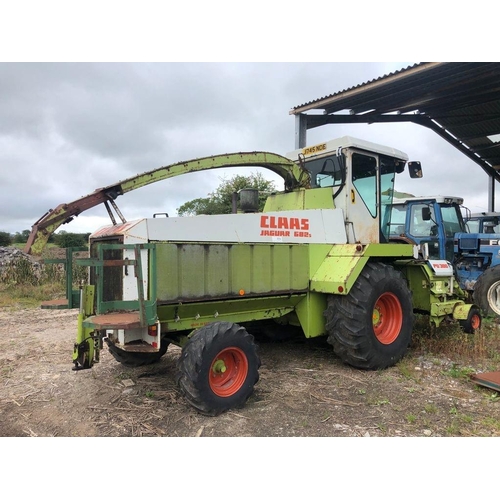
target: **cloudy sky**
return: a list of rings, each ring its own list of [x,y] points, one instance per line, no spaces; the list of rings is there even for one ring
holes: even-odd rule
[[[289,112],[292,107],[348,88],[414,64],[410,61],[385,63],[207,63],[80,63],[0,63],[0,167],[2,174],[0,189],[0,230],[13,233],[27,229],[47,211],[64,202],[69,202],[100,188],[149,170],[180,161],[222,153],[262,150],[284,154],[295,149],[295,121]],[[308,143],[313,144],[347,134],[397,148],[407,153],[411,160],[421,160],[425,178],[411,181],[407,175],[398,176],[399,189],[416,194],[452,194],[464,197],[466,205],[474,211],[487,209],[487,177],[479,167],[471,169],[474,164],[433,132],[413,124],[358,124],[354,125],[329,125],[308,131]],[[148,216],[156,212],[167,212],[172,217],[184,202],[210,193],[223,180],[243,170],[218,170],[187,175],[163,181],[129,193],[117,199],[118,206],[127,220]],[[60,229],[72,232],[89,232],[110,221],[102,204],[86,212]],[[281,187],[281,178],[263,171]]]
[[[284,154],[295,149],[295,117],[289,114],[290,108],[405,68],[421,60],[471,60],[472,45],[460,35],[462,27],[470,28],[467,17],[460,19],[456,11],[446,13],[448,23],[441,23],[438,9],[430,19],[425,8],[412,10],[412,21],[402,32],[383,28],[401,24],[396,2],[382,2],[394,8],[381,12],[379,4],[354,0],[347,5],[328,4],[312,0],[303,9],[263,0],[255,0],[251,9],[234,10],[234,3],[224,0],[207,2],[187,1],[176,7],[156,0],[130,1],[88,0],[84,3],[53,0],[42,2],[23,0],[4,6],[0,26],[0,230],[14,233],[28,229],[49,210],[111,184],[171,163],[222,153],[263,150]],[[355,125],[329,125],[308,131],[308,145],[348,134],[400,149],[423,164],[425,178],[411,182],[407,175],[399,176],[399,189],[416,194],[454,194],[465,198],[465,204],[474,211],[487,209],[487,177],[481,169],[430,130],[411,124],[363,124]],[[129,220],[167,211],[171,217],[184,202],[210,194],[223,180],[250,170],[238,169],[190,174],[166,180],[128,193],[116,199],[120,211]],[[97,206],[59,229],[74,232],[89,232],[110,222],[104,206]],[[430,41],[418,27],[425,22],[425,33],[439,28],[439,34],[432,39],[432,51],[425,46]],[[481,35],[486,36],[491,17],[481,23]],[[280,188],[282,179],[262,170]],[[459,50],[460,57],[445,52],[450,45]],[[349,22],[355,12],[356,24]]]

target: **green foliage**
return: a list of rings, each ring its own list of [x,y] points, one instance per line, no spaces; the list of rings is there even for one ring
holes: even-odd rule
[[[12,242],[15,243],[20,243],[25,244],[27,241],[30,234],[30,230],[26,229],[21,232],[22,233],[16,232],[13,237]]]
[[[29,229],[26,229],[21,232],[17,232],[13,235],[9,235],[10,237],[11,242],[10,244],[19,247],[17,248],[22,248],[27,242],[31,232]],[[55,235],[51,234],[48,239],[48,243],[54,243],[54,236]],[[1,245],[0,243],[0,246],[8,246],[6,245]]]
[[[11,234],[3,231],[0,231],[0,247],[6,247],[10,245],[12,241]]]
[[[254,172],[248,176],[236,175],[229,179],[223,181],[215,191],[209,194],[207,198],[198,198],[187,202],[177,209],[178,216],[182,216],[224,214],[228,214],[232,212],[232,201],[233,193],[246,188],[259,189],[259,210],[263,209],[268,192],[277,190],[273,181],[265,180],[261,172]]]
[[[54,240],[56,244],[61,248],[76,247],[86,247],[88,242],[88,238],[90,233],[85,234],[77,233],[70,233],[62,231],[54,236]]]

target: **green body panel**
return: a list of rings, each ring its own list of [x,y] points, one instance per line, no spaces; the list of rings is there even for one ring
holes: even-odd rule
[[[412,298],[414,310],[428,314],[431,320],[435,325],[439,325],[445,317],[450,316],[457,320],[465,320],[474,304],[466,303],[467,297],[453,276],[436,276],[426,262],[408,261],[406,263],[400,262],[400,270],[405,276],[412,291]]]
[[[321,248],[310,251],[315,260],[311,264],[312,275],[310,285],[311,291],[329,294],[348,294],[359,275],[370,258],[389,258],[393,261],[400,258],[413,256],[413,247],[409,245],[383,244],[370,244],[365,246],[355,244],[333,245],[324,256]]]
[[[157,309],[159,320],[161,324],[162,332],[174,332],[191,331],[208,323],[216,321],[228,321],[236,323],[267,319],[279,318],[293,311],[298,303],[303,300],[305,293],[296,295],[276,296],[270,296],[259,298],[245,298],[230,300],[218,300],[207,302],[171,304],[159,305]]]
[[[331,188],[317,188],[315,189],[302,189],[287,193],[278,193],[268,196],[263,212],[268,212],[290,210],[321,209],[331,209],[335,208]]]
[[[325,334],[325,327],[326,319],[324,315],[327,305],[327,295],[319,293],[308,293],[296,306],[295,311],[304,333],[305,337],[309,338],[321,336]]]
[[[157,243],[156,247],[157,257],[157,271],[153,277],[156,282],[158,302],[202,300],[276,294],[304,292],[308,289],[309,278],[308,245],[236,244],[205,244]]]
[[[84,319],[93,313],[94,307],[95,287],[92,285],[84,285],[80,292],[80,309],[77,318],[77,336],[73,352],[73,362],[78,362],[84,368],[89,368],[95,362],[99,361],[100,340],[94,336],[94,328],[84,325]]]

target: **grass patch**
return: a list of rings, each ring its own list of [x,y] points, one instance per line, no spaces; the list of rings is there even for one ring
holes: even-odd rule
[[[453,378],[463,379],[467,380],[469,379],[471,374],[475,373],[476,370],[472,368],[468,367],[462,367],[455,363],[453,363],[451,367],[447,370],[443,372],[443,373],[452,377]]]
[[[487,417],[481,421],[481,426],[486,428],[490,430],[492,432],[498,435],[500,432],[500,419],[492,417]]]
[[[408,414],[407,416],[406,414],[406,419],[408,423],[412,424],[416,422],[417,418],[416,416],[412,414]]]
[[[415,356],[438,357],[444,357],[454,360],[457,365],[450,372],[450,376],[467,376],[467,368],[458,368],[458,363],[467,364],[486,364],[494,369],[498,369],[497,363],[500,362],[500,318],[485,318],[479,331],[475,334],[467,334],[463,332],[457,322],[443,322],[438,328],[430,325],[426,316],[417,316],[412,336],[411,354]],[[400,368],[404,372],[404,367]]]
[[[431,404],[427,404],[424,408],[425,412],[429,414],[433,414],[437,413],[437,408],[435,404],[429,403]]]
[[[28,308],[39,307],[43,301],[61,298],[65,296],[65,286],[60,283],[45,283],[37,286],[28,284],[10,285],[0,284],[0,307],[24,307]]]

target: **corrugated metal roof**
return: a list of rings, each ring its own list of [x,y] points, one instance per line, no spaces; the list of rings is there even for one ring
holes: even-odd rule
[[[478,164],[491,176],[500,182],[500,142],[494,142],[488,136],[500,134],[500,63],[491,62],[465,63],[430,62],[416,64],[381,77],[292,108],[290,114],[303,115],[312,110],[323,110],[322,114],[306,115],[306,127],[312,128],[329,123],[365,123],[409,121],[423,125],[432,129]]]
[[[295,111],[301,108],[318,109],[314,105],[325,100],[339,95],[355,89],[358,89],[372,83],[380,81],[391,76],[396,75],[415,67],[419,65],[417,64],[392,72],[382,76],[357,85],[334,93],[328,96],[325,96],[294,107],[290,113],[291,114],[295,114]]]

